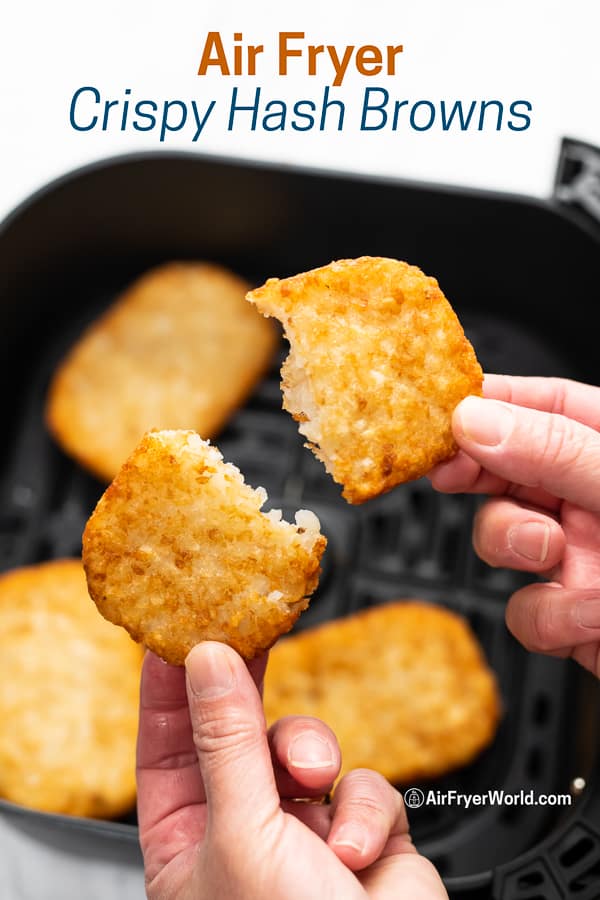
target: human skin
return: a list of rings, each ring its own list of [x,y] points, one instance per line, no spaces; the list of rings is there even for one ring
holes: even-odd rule
[[[439,492],[490,494],[476,515],[472,540],[479,556],[490,565],[508,567],[546,576],[547,582],[535,582],[513,593],[506,610],[507,627],[527,649],[560,657],[571,657],[600,678],[600,388],[563,379],[487,375],[484,382],[484,398],[468,397],[457,406],[453,418],[453,431],[460,450],[453,459],[436,467],[428,477]]]
[[[448,896],[434,867],[418,853],[411,841],[402,798],[382,776],[368,770],[351,771],[340,781],[330,805],[304,801],[328,794],[340,770],[340,751],[333,733],[322,721],[305,717],[288,717],[275,724],[267,734],[260,693],[267,656],[246,665],[229,646],[205,641],[193,649],[186,660],[186,669],[169,666],[150,653],[146,655],[142,677],[138,761],[138,817],[149,900],[312,900],[353,900],[357,898],[439,900]]]
[[[331,806],[296,802],[327,794],[340,769],[339,748],[331,731],[321,722],[300,717],[281,720],[266,734],[259,694],[266,658],[246,666],[230,648],[208,643],[194,648],[187,661],[187,694],[184,670],[167,666],[149,653],[144,665],[138,758],[140,837],[145,860],[148,896],[153,900],[226,897],[232,900],[309,900],[313,897],[436,900],[447,896],[437,872],[413,847],[401,798],[378,774],[360,769],[341,781]],[[574,659],[600,677],[600,389],[565,380],[490,375],[484,381],[484,398],[469,397],[457,406],[452,429],[461,450],[429,475],[434,488],[444,492],[466,492],[490,495],[477,514],[472,535],[476,551],[489,565],[515,568],[547,577],[516,592],[508,601],[507,626],[528,649]]]

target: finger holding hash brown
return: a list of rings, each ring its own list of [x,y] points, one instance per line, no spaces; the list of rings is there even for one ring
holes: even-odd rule
[[[248,660],[271,646],[279,635],[289,630],[307,604],[318,583],[320,559],[326,544],[315,515],[303,509],[296,514],[296,526],[281,520],[280,511],[261,512],[267,492],[246,485],[237,467],[223,462],[220,452],[191,431],[148,432],[100,500],[84,531],[83,558],[90,595],[105,618],[126,628],[132,636],[171,664],[182,665],[190,649],[202,639],[226,642]]]
[[[46,415],[50,430],[66,452],[106,482],[112,479],[145,432],[153,428],[193,428],[205,438],[213,437],[248,395],[268,367],[277,339],[276,330],[245,303],[244,296],[250,285],[226,269],[207,263],[169,263],[149,271],[128,288],[115,303],[78,341],[54,376],[49,392]]]
[[[81,560],[65,559],[8,571],[0,579],[0,797],[41,811],[80,816],[103,817],[117,816],[131,809],[135,802],[135,750],[137,730],[139,682],[143,653],[122,629],[116,628],[100,616],[89,597]]]
[[[342,755],[342,773],[362,767],[374,769],[395,783],[436,776],[469,762],[493,739],[500,715],[499,694],[495,678],[467,621],[450,610],[424,602],[407,600],[384,604],[294,635],[278,643],[272,650],[265,679],[264,702],[268,724],[286,715],[314,716],[326,722],[337,736]]]
[[[266,316],[274,316],[282,322],[291,351],[282,368],[284,406],[295,418],[310,447],[338,483],[344,486],[343,496],[351,503],[361,503],[402,483],[425,475],[435,464],[452,456],[457,449],[451,430],[451,414],[461,399],[470,394],[481,394],[484,374],[455,314],[435,280],[407,263],[376,256],[344,260],[284,279],[272,279],[246,296]]]

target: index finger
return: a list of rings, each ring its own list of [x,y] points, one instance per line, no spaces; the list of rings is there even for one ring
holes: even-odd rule
[[[600,387],[594,386],[563,378],[514,376],[491,374],[486,374],[483,387],[485,397],[504,401],[527,408],[562,415],[600,431]]]
[[[484,396],[488,399],[503,401],[522,408],[559,415],[585,425],[595,431],[600,431],[600,388],[567,379],[546,377],[533,377],[486,374],[483,386]],[[437,465],[428,475],[434,488],[444,493],[462,493],[501,494],[510,490],[512,495],[526,502],[554,511],[560,503],[553,501],[553,496],[543,489],[518,487],[512,483],[515,479],[514,474],[498,473],[487,470],[481,460],[473,458],[464,449],[460,449],[454,457]]]
[[[593,512],[600,512],[600,434],[591,428],[565,416],[529,409],[502,401],[471,396],[460,402],[453,415],[453,432],[460,447],[487,472],[507,481],[569,501]]]

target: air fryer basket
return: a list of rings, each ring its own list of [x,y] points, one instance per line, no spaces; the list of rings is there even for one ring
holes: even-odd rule
[[[309,268],[336,258],[370,254],[404,258],[438,277],[488,371],[565,376],[593,382],[594,337],[587,325],[591,285],[598,280],[600,237],[557,203],[404,183],[278,169],[184,155],[164,154],[116,159],[83,170],[50,186],[15,212],[0,233],[0,334],[5,392],[5,438],[1,446],[0,562],[2,569],[80,552],[81,530],[103,487],[64,456],[49,438],[43,423],[44,397],[53,368],[83,328],[134,277],[149,266],[168,259],[199,258],[219,261],[255,282]],[[470,766],[421,788],[484,794],[489,788],[569,794],[577,776],[587,784],[570,806],[421,807],[410,814],[415,842],[441,869],[453,898],[600,898],[600,808],[598,694],[596,682],[571,663],[528,654],[511,638],[504,625],[504,602],[528,577],[483,565],[472,552],[470,536],[476,497],[436,495],[425,480],[411,483],[360,507],[350,507],[298,436],[296,425],[282,412],[277,359],[272,371],[216,440],[225,457],[240,466],[250,484],[266,486],[271,505],[292,511],[303,505],[315,511],[329,540],[320,587],[298,628],[401,597],[419,597],[444,604],[467,616],[499,678],[505,713],[495,743]],[[2,804],[4,810],[48,824],[122,842],[136,840],[135,818],[116,824],[47,816]]]

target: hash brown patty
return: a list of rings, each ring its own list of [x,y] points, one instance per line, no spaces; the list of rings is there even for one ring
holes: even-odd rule
[[[451,429],[452,412],[466,395],[482,393],[483,374],[472,347],[435,278],[426,276],[420,269],[397,260],[377,257],[339,260],[328,265],[284,279],[273,278],[246,296],[265,315],[281,320],[291,351],[282,368],[284,406],[295,418],[312,451],[322,461],[350,503],[361,503],[391,489],[396,485],[426,475],[434,465],[452,456],[458,450]]]
[[[131,809],[135,802],[135,752],[138,718],[138,697],[142,655],[140,648],[121,630],[102,619],[89,597],[81,560],[65,559],[13,570],[0,577],[0,795],[10,801],[47,812],[90,817],[113,817]]]
[[[213,437],[244,400],[267,369],[277,340],[276,330],[243,300],[249,285],[229,271],[210,263],[169,263],[147,272],[130,286],[104,315],[90,326],[55,373],[47,398],[46,419],[50,430],[64,450],[103,481],[110,481],[146,431],[155,428],[193,428],[205,438]]]
[[[296,526],[281,520],[281,511],[260,512],[267,492],[246,485],[238,468],[223,462],[220,452],[191,431],[160,431],[147,433],[104,494],[88,522],[83,537],[83,558],[90,594],[104,617],[128,630],[133,637],[172,665],[182,665],[191,648],[201,640],[225,641],[248,660],[271,646],[281,634],[289,630],[307,604],[319,578],[319,563],[326,544],[315,515],[303,509],[296,514]]]
[[[330,725],[337,737],[342,751],[342,774],[358,767],[376,769],[393,783],[409,783],[416,779],[435,777],[471,761],[494,737],[501,712],[496,680],[469,625],[463,618],[447,609],[413,599],[383,604],[283,639],[271,651],[265,682],[264,701],[268,724],[286,715],[315,716]]]

